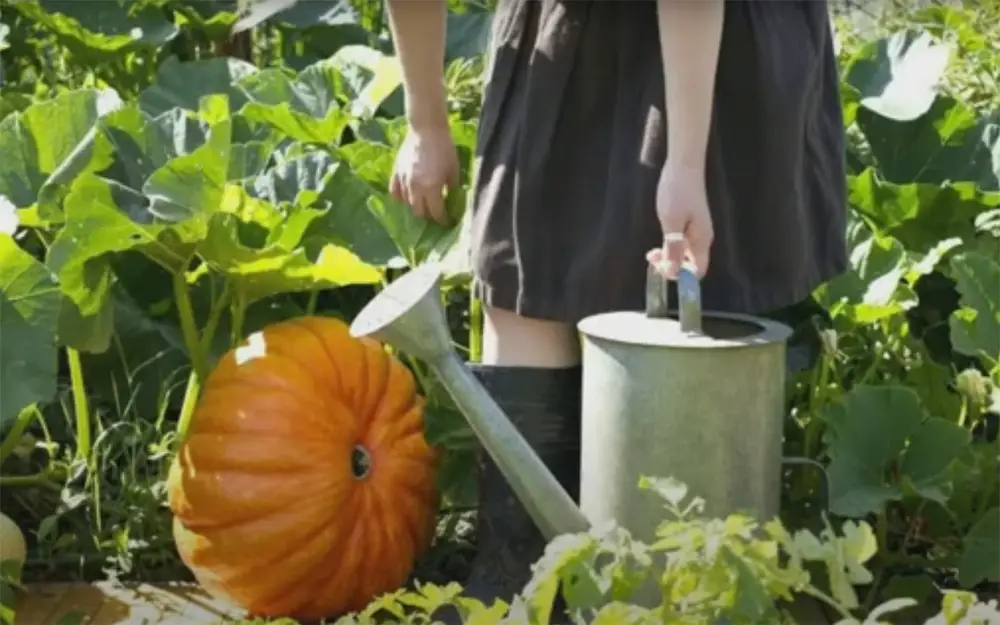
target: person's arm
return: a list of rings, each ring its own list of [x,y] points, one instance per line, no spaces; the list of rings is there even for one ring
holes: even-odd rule
[[[447,105],[444,75],[444,60],[447,8],[447,0],[387,0],[388,15],[395,48],[402,67],[407,122],[414,128],[447,125]]]
[[[666,114],[668,133],[668,159],[673,165],[685,168],[704,169],[714,97],[715,78],[724,18],[724,0],[657,0],[661,49],[666,85]]]

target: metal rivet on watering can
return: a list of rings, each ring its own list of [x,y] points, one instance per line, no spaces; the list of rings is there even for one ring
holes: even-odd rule
[[[583,384],[581,508],[592,525],[614,521],[645,542],[652,541],[656,526],[665,519],[662,501],[652,493],[638,489],[639,477],[673,477],[685,483],[692,495],[705,499],[705,514],[720,518],[734,512],[747,512],[764,521],[777,515],[780,501],[787,342],[792,329],[777,322],[746,315],[702,311],[698,277],[685,267],[677,278],[678,307],[676,315],[667,310],[667,282],[651,268],[647,279],[647,308],[644,312],[615,312],[591,316],[579,322],[583,347]]]

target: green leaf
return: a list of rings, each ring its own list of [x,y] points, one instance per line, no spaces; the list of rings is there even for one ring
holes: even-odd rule
[[[153,172],[142,187],[142,191],[150,200],[149,212],[157,218],[176,223],[205,217],[218,209],[222,202],[228,177],[232,131],[232,122],[225,111],[226,117],[212,124],[207,133],[205,142],[191,152],[173,158]],[[211,96],[203,99],[202,104],[208,107],[225,105],[224,96]]]
[[[64,93],[50,100],[35,103],[23,111],[0,119],[0,154],[4,154],[0,166],[0,197],[5,197],[18,208],[29,207],[39,203],[52,214],[57,210],[51,206],[61,188],[69,185],[77,175],[83,172],[100,170],[110,164],[110,153],[106,147],[96,143],[96,124],[99,119],[117,109],[121,103],[115,91],[79,90]]]
[[[983,357],[992,363],[1000,362],[1000,263],[977,252],[970,251],[954,256],[950,261],[951,273],[961,297],[959,303],[961,308],[953,313],[949,321],[953,348],[966,355]]]
[[[880,172],[874,168],[868,168],[857,175],[848,177],[849,204],[858,212],[876,225],[882,234],[896,238],[910,251],[927,251],[943,239],[956,237],[966,241],[974,239],[977,233],[976,221],[979,216],[993,207],[1000,206],[1000,193],[983,193],[973,182],[895,184],[885,180]]]
[[[4,338],[0,342],[0,384],[3,388],[0,398],[0,431],[29,404],[47,402],[55,395],[58,369],[56,333],[62,296],[54,276],[40,263],[24,250],[8,235],[0,235],[0,332]]]
[[[196,219],[180,224],[166,223],[152,214],[150,202],[143,196],[124,186],[88,173],[76,181],[65,201],[66,223],[49,250],[47,264],[56,272],[65,293],[77,305],[84,316],[94,314],[104,306],[109,296],[114,277],[107,256],[133,249],[142,252],[172,274],[186,268],[194,249],[194,244],[207,234],[207,224]]]
[[[858,110],[856,122],[868,141],[874,162],[880,173],[887,181],[898,184],[921,183],[940,185],[955,182],[970,182],[983,191],[997,191],[1000,187],[1000,162],[997,155],[1000,148],[1000,134],[997,130],[1000,112],[979,118],[975,110],[952,98],[940,96],[926,113],[911,121],[894,121],[864,109]]]
[[[920,403],[918,395],[911,389],[899,386],[859,386],[844,395],[838,403],[827,406],[823,415],[829,429],[826,433],[831,461],[828,468],[830,511],[840,516],[859,518],[871,513],[880,513],[887,502],[900,500],[910,493],[941,501],[952,487],[948,469],[964,450],[968,442],[968,433],[960,426],[938,418],[928,417]]]
[[[885,118],[900,121],[914,120],[924,114],[934,102],[940,82],[948,66],[952,48],[949,44],[936,42],[927,32],[902,31],[863,45],[850,61],[845,73],[847,83],[857,91],[857,99],[861,106]]]
[[[963,548],[958,567],[958,581],[967,588],[971,588],[981,581],[995,582],[1000,581],[1000,525],[1000,507],[994,507],[986,512],[972,528],[965,537],[963,543]]]
[[[198,110],[201,97],[212,94],[221,94],[227,97],[232,111],[238,111],[249,99],[246,93],[237,83],[240,79],[256,74],[259,70],[253,64],[237,59],[225,57],[214,57],[210,59],[182,63],[173,56],[160,65],[155,83],[140,93],[138,100],[140,107],[150,115],[156,117],[176,107],[192,111]]]
[[[307,291],[353,284],[373,284],[381,281],[381,273],[344,248],[333,244],[323,246],[314,259],[308,256],[305,249],[287,241],[274,243],[261,248],[250,247],[240,239],[241,223],[234,215],[219,214],[211,221],[208,237],[199,253],[212,269],[224,275],[234,284],[246,301],[251,302],[279,293]]]
[[[307,68],[294,77],[284,70],[276,68],[267,69],[240,79],[237,85],[248,94],[250,101],[239,109],[240,113],[250,120],[268,123],[294,140],[318,143],[325,145],[338,142],[343,131],[351,120],[351,116],[342,107],[339,98],[343,79],[338,68],[330,61],[322,61]]]
[[[818,302],[827,308],[832,317],[841,317],[856,325],[870,324],[901,313],[913,307],[917,302],[916,294],[903,280],[912,268],[912,262],[900,242],[889,236],[883,236],[871,231],[861,221],[855,221],[849,226],[848,243],[850,250],[850,266],[848,270],[817,289],[815,293]]]
[[[77,0],[23,0],[13,5],[23,14],[35,21],[43,28],[55,34],[60,43],[78,55],[101,53],[119,56],[139,48],[159,48],[173,40],[180,31],[175,25],[166,20],[162,11],[150,5],[139,7],[141,3],[133,2],[125,3],[110,1],[91,3],[82,3]]]
[[[941,418],[932,417],[928,419],[915,431],[902,455],[900,470],[901,479],[907,494],[913,493],[927,499],[935,501],[945,505],[952,492],[953,484],[949,468],[966,450],[971,440],[971,436],[968,430],[957,424]]]

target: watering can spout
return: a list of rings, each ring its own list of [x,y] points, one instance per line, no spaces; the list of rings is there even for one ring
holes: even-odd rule
[[[437,264],[427,263],[413,270],[387,286],[360,312],[351,325],[351,334],[356,337],[369,337],[388,344],[426,363],[440,380],[482,444],[544,535],[550,539],[560,534],[587,531],[590,525],[579,508],[467,366],[454,351],[440,295],[441,270]]]

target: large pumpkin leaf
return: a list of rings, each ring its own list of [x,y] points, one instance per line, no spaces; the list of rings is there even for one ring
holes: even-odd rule
[[[896,184],[885,180],[876,168],[869,168],[855,176],[848,176],[849,203],[883,234],[897,238],[908,250],[927,251],[944,238],[956,237],[967,241],[975,239],[978,233],[977,222],[982,214],[1000,205],[1000,193],[983,193],[973,182]]]
[[[275,68],[263,70],[240,80],[238,84],[248,95],[250,101],[239,110],[248,119],[269,123],[294,140],[324,144],[336,143],[352,118],[342,107],[341,88],[342,78],[338,69],[331,61],[323,61],[307,68],[294,77],[284,70]]]
[[[66,223],[49,250],[47,264],[57,272],[64,291],[80,308],[84,315],[96,313],[107,301],[113,281],[109,255],[133,249],[138,250],[172,273],[186,267],[194,251],[194,244],[206,235],[208,221],[195,219],[182,223],[166,222],[151,212],[151,204],[146,197],[127,187],[88,173],[74,184],[65,202]]]
[[[991,363],[1000,362],[1000,263],[977,252],[968,251],[955,256],[950,261],[951,273],[961,296],[959,309],[953,313],[949,321],[953,347],[958,351],[968,355],[986,358]]]
[[[993,507],[983,515],[964,538],[962,553],[959,560],[958,573],[959,582],[968,589],[981,581],[994,582],[1000,581],[1000,525],[1000,507]]]
[[[57,282],[51,272],[24,250],[8,235],[0,235],[0,335],[0,385],[4,389],[0,394],[0,430],[25,407],[31,404],[50,400],[56,392],[57,366],[56,334],[62,297]]]
[[[869,111],[883,118],[898,121],[914,120],[925,114],[934,102],[938,87],[948,66],[952,48],[949,44],[936,41],[928,32],[901,31],[886,38],[879,39],[862,46],[850,61],[845,72],[847,85],[853,88],[856,93],[849,101],[856,102]]]
[[[99,54],[113,54],[119,56],[137,48],[160,48],[175,38],[180,31],[175,25],[165,19],[164,13],[153,6],[134,0],[106,0],[99,2],[81,2],[77,0],[23,0],[13,4],[21,13],[36,22],[39,26],[55,35],[60,43],[79,56]]]
[[[1000,191],[1000,112],[980,117],[968,106],[947,96],[939,96],[924,114],[911,120],[897,121],[864,109],[858,111],[856,120],[870,146],[875,165],[886,180],[897,184],[916,183],[944,184],[952,182],[971,182],[984,191]]]
[[[828,453],[831,459],[828,469],[830,512],[855,519],[873,513],[881,513],[888,502],[901,500],[906,496],[919,496],[944,504],[953,487],[949,468],[962,454],[971,439],[968,431],[952,422],[926,414],[917,394],[912,389],[896,386],[860,386],[844,395],[838,403],[829,405],[823,414],[827,425]]]
[[[944,256],[962,242],[959,238],[944,239],[921,257],[905,250],[898,240],[873,232],[860,220],[852,220],[848,230],[849,259],[850,265],[845,272],[817,288],[814,294],[818,302],[824,306],[834,318],[843,318],[855,325],[869,324],[904,312],[917,304],[917,296],[913,288],[919,278],[934,271]]]
[[[253,64],[238,59],[217,57],[206,60],[182,62],[172,57],[160,65],[155,83],[139,94],[138,102],[141,108],[152,116],[158,116],[176,107],[194,111],[199,109],[201,98],[207,95],[217,94],[226,96],[231,110],[236,111],[249,101],[249,97],[237,83],[242,78],[253,75],[259,71]]]
[[[298,245],[298,241],[276,241],[258,249],[245,244],[240,235],[242,228],[238,218],[230,214],[217,214],[211,223],[208,236],[199,254],[212,269],[225,276],[235,287],[245,302],[249,303],[280,293],[307,291],[353,284],[370,284],[379,282],[382,278],[381,273],[361,260],[346,248],[332,244],[324,245],[314,258],[310,258],[306,250]]]
[[[61,189],[70,184],[75,176],[84,171],[101,169],[109,164],[110,152],[95,141],[97,120],[120,107],[121,102],[116,93],[110,90],[97,91],[88,89],[63,93],[53,99],[35,103],[25,110],[5,117],[0,123],[0,193],[18,208],[30,207],[38,203],[47,209],[50,216],[57,210],[53,203]]]

